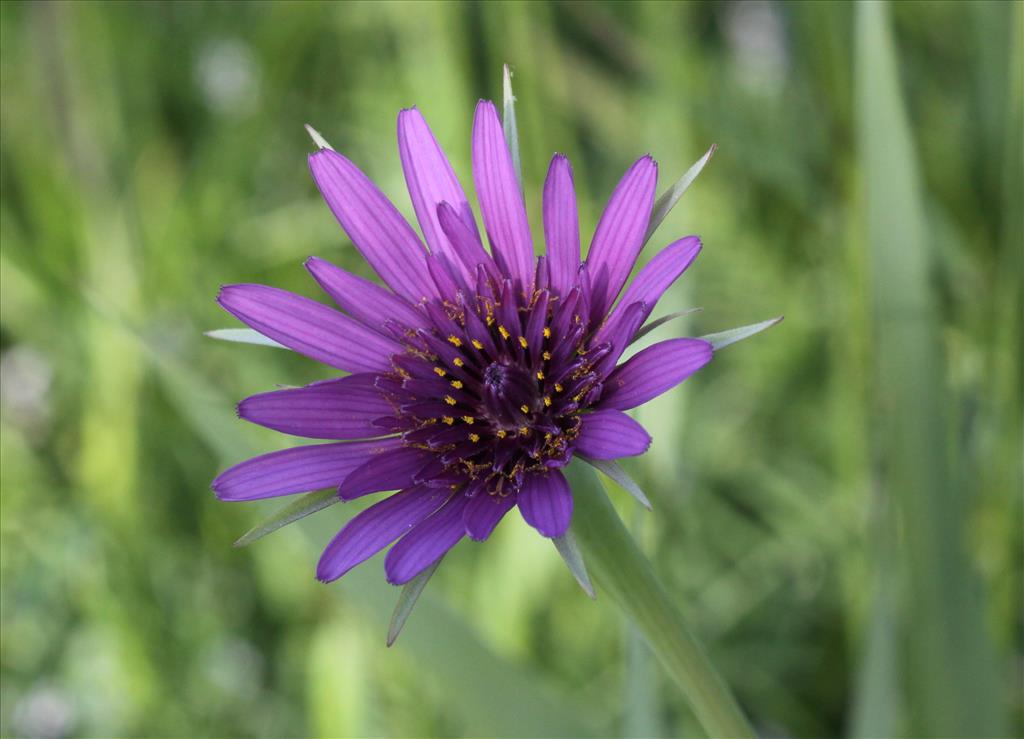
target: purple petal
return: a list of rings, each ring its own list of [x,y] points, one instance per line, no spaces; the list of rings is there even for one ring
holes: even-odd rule
[[[310,299],[279,289],[261,285],[242,284],[223,286],[216,301],[229,312],[255,330],[297,352],[331,366],[350,372],[387,371],[390,367],[390,355],[403,351],[400,345],[331,308]]]
[[[503,496],[489,494],[486,489],[481,489],[474,496],[467,499],[463,516],[466,532],[473,540],[480,541],[486,540],[503,517],[516,503],[516,496],[509,495]]]
[[[308,157],[310,170],[321,193],[340,224],[365,259],[391,288],[413,303],[435,294],[425,268],[426,251],[416,234],[394,206],[369,179],[351,162],[333,150],[322,149]]]
[[[462,494],[455,494],[438,510],[415,526],[396,544],[389,551],[385,560],[385,569],[387,581],[394,585],[401,585],[411,580],[422,571],[436,562],[464,536],[463,510],[467,499]]]
[[[392,319],[412,328],[422,328],[428,325],[423,315],[406,300],[370,281],[346,271],[320,258],[310,257],[304,264],[320,286],[344,311],[364,324],[381,332],[385,332],[384,321]]]
[[[403,489],[421,481],[415,479],[416,473],[435,458],[436,454],[429,451],[411,447],[402,447],[383,454],[355,470],[339,485],[339,496],[344,500],[350,500],[368,494],[381,491]]]
[[[623,309],[615,319],[611,319],[596,332],[591,344],[596,346],[607,341],[611,346],[611,351],[596,364],[595,371],[602,376],[606,375],[614,368],[616,363],[649,314],[646,304],[642,302],[636,302]]]
[[[604,394],[599,404],[601,408],[626,410],[640,405],[676,386],[710,361],[713,353],[711,343],[697,339],[680,338],[668,340],[654,345],[638,353],[617,368],[606,381]]]
[[[482,265],[493,279],[497,279],[501,277],[491,257],[482,246],[474,229],[470,229],[459,216],[455,209],[448,202],[441,202],[437,208],[437,216],[440,227],[447,238],[458,259],[470,271],[467,279],[470,284],[474,282],[477,272],[477,267]]]
[[[372,422],[382,417],[394,415],[395,410],[375,385],[378,375],[374,373],[362,373],[299,388],[281,390],[250,396],[238,405],[239,416],[246,420],[288,434],[319,439],[357,439],[384,435],[384,430]]]
[[[253,458],[232,467],[217,476],[211,486],[219,499],[230,501],[244,501],[312,491],[337,486],[353,471],[367,462],[399,446],[402,442],[398,438],[370,441],[323,444],[297,447],[271,453]]]
[[[517,503],[523,518],[543,536],[551,538],[562,536],[568,528],[572,517],[573,503],[571,490],[565,476],[559,470],[553,470],[547,473],[527,475],[517,497]]]
[[[579,437],[576,441],[575,452],[587,457],[598,460],[616,459],[621,457],[641,455],[648,450],[652,438],[639,423],[621,411],[615,410],[602,410],[580,416],[582,423]]]
[[[524,290],[529,291],[532,285],[533,269],[533,253],[532,240],[524,200],[516,177],[511,155],[504,137],[502,125],[493,103],[481,99],[476,109],[472,138],[472,156],[474,179],[484,223],[495,256],[508,272],[509,276],[520,281]]]
[[[614,325],[619,321],[626,307],[638,302],[644,303],[646,307],[641,323],[648,317],[663,294],[693,262],[701,250],[701,242],[697,236],[688,236],[673,243],[664,249],[642,268],[630,284],[609,318],[608,325]]]
[[[593,296],[592,314],[600,315],[612,304],[630,273],[643,244],[643,239],[650,219],[657,179],[657,165],[650,156],[645,156],[633,164],[620,181],[609,200],[596,228],[587,259],[588,270],[592,280],[603,283],[598,294]]]
[[[571,165],[565,155],[557,154],[552,159],[543,190],[543,219],[551,284],[556,295],[562,296],[575,284],[577,271],[580,264],[580,242],[577,205]]]
[[[401,110],[398,119],[398,141],[401,161],[412,203],[426,240],[432,252],[445,255],[459,268],[464,270],[463,275],[465,279],[471,279],[469,265],[463,264],[442,230],[437,213],[438,205],[443,202],[449,203],[475,242],[480,243],[473,212],[464,191],[443,151],[437,142],[424,118],[416,108]]]
[[[339,578],[352,568],[374,555],[439,508],[450,495],[450,491],[421,487],[414,487],[395,494],[371,506],[350,520],[334,537],[325,549],[318,563],[316,574],[320,581],[329,582]]]

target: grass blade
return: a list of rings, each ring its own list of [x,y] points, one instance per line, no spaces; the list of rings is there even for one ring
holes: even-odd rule
[[[699,175],[710,159],[718,146],[713,144],[699,160],[657,200],[654,206],[647,231],[644,238],[644,244],[646,244],[671,210]]]
[[[628,475],[615,460],[594,460],[581,456],[582,460],[599,470],[631,495],[648,510],[652,510],[652,505],[641,488]]]
[[[705,730],[711,737],[755,737],[754,733],[728,688],[717,674],[701,647],[690,634],[680,614],[613,508],[594,473],[581,463],[574,462],[567,468],[574,491],[575,507],[572,528],[598,582],[622,611],[635,625],[669,674],[678,684]]]
[[[570,529],[565,535],[552,539],[556,549],[575,578],[588,597],[595,599],[596,595],[585,566],[584,561],[575,537]]]
[[[711,343],[715,351],[719,350],[733,344],[757,334],[783,321],[783,315],[775,318],[754,324],[705,335],[700,338]]]
[[[336,489],[331,489],[308,493],[289,503],[252,528],[235,541],[234,546],[239,547],[247,545],[287,525],[328,507],[340,501]]]
[[[235,329],[217,329],[204,332],[204,335],[218,340],[238,343],[242,343],[266,346],[284,349],[285,347],[279,343],[251,329],[246,328],[242,329]]]
[[[905,596],[901,625],[906,663],[908,721],[900,733],[917,736],[990,736],[1007,734],[1000,704],[1000,680],[992,659],[984,617],[984,593],[964,551],[967,492],[956,486],[958,451],[950,441],[951,407],[937,299],[932,284],[933,259],[912,134],[901,93],[895,46],[886,2],[859,2],[856,7],[857,119],[860,163],[864,185],[872,306],[876,343],[873,351],[876,417],[873,421],[878,487],[888,504],[881,507],[895,518],[882,529],[900,533],[895,548],[904,576],[897,591]],[[893,707],[877,703],[869,709],[892,715]],[[866,642],[878,643],[883,637],[872,636]]]
[[[415,605],[427,584],[442,561],[440,559],[418,575],[411,581],[404,585],[401,592],[390,621],[386,644],[389,648],[395,643]]]

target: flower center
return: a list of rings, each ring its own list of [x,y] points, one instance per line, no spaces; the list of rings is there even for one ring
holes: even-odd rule
[[[514,292],[508,280],[469,300],[460,295],[457,303],[435,300],[422,305],[433,327],[416,331],[393,325],[391,329],[407,347],[407,352],[392,357],[395,373],[377,383],[397,407],[397,429],[407,444],[436,451],[446,473],[457,479],[484,480],[492,493],[516,487],[526,472],[564,466],[569,461],[580,424],[579,413],[600,389],[600,373],[593,371],[604,352],[586,348],[587,322],[581,309],[578,289],[561,298],[540,290],[528,297]]]

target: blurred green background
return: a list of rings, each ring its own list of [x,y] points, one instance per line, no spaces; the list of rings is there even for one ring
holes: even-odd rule
[[[656,438],[649,455],[626,463],[656,505],[652,515],[617,497],[616,504],[759,730],[768,736],[1008,735],[1022,732],[1021,294],[1022,264],[1022,4],[1014,2],[846,3],[0,3],[2,69],[0,364],[2,371],[2,653],[0,733],[6,736],[688,735],[700,732],[685,702],[607,599],[587,600],[549,545],[511,515],[486,546],[464,542],[447,557],[394,649],[383,644],[397,590],[384,584],[380,557],[330,587],[312,578],[318,550],[360,504],[334,507],[242,550],[233,539],[282,503],[220,504],[207,483],[223,467],[290,440],[235,420],[234,403],[247,394],[327,377],[324,367],[277,350],[212,342],[200,332],[236,324],[212,302],[220,283],[259,281],[317,295],[300,262],[313,253],[368,274],[313,187],[306,166],[308,121],[363,168],[411,216],[393,134],[398,108],[418,104],[468,187],[470,118],[478,97],[500,98],[501,62],[513,64],[527,200],[536,225],[546,163],[556,149],[573,159],[585,237],[622,170],[648,150],[660,162],[662,190],[715,142],[719,152],[649,245],[643,260],[677,236],[700,233],[705,252],[658,309],[705,308],[687,324],[669,324],[654,337],[705,333],[785,314],[784,324],[722,354],[695,378],[637,414]]]

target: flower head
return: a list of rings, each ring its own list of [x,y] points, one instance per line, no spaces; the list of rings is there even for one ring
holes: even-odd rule
[[[648,233],[658,169],[649,155],[636,160],[619,182],[597,226],[585,261],[581,261],[579,229],[571,166],[563,155],[553,157],[542,193],[546,254],[535,258],[526,208],[494,104],[481,100],[475,114],[472,145],[473,175],[490,252],[485,248],[466,194],[421,114],[414,108],[399,113],[398,134],[402,168],[427,247],[393,205],[353,163],[328,147],[309,156],[313,178],[338,221],[386,287],[365,280],[315,257],[305,267],[341,310],[275,288],[258,285],[224,286],[217,302],[250,327],[288,348],[350,374],[340,378],[249,397],[238,406],[241,418],[292,435],[333,441],[274,452],[239,464],[216,477],[212,489],[224,500],[249,500],[335,487],[343,501],[382,491],[398,490],[353,518],[326,546],[316,576],[329,582],[397,540],[384,561],[389,582],[403,584],[436,562],[464,536],[485,541],[506,513],[517,506],[525,520],[547,538],[564,536],[572,517],[573,495],[561,469],[576,455],[601,461],[642,454],[652,441],[645,429],[624,413],[671,389],[712,359],[712,344],[698,339],[669,339],[619,361],[662,295],[699,253],[701,242],[693,235],[666,246],[625,286]]]

